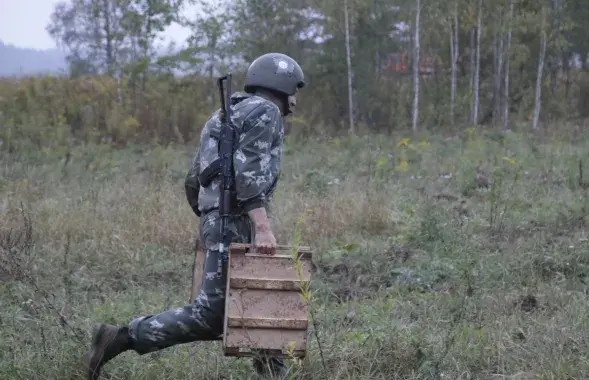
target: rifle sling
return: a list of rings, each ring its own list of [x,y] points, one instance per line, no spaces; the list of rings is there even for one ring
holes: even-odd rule
[[[217,158],[206,168],[199,174],[199,181],[203,187],[207,187],[221,172],[221,159]]]

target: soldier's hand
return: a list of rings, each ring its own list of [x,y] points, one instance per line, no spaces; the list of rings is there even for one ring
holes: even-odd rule
[[[255,234],[254,243],[254,248],[258,253],[270,255],[274,255],[276,250],[277,244],[276,240],[271,230],[265,208],[262,207],[250,210],[248,213],[253,222]]]
[[[257,231],[255,235],[255,240],[254,245],[257,252],[262,254],[273,255],[275,254],[277,245],[276,239],[271,231],[268,229],[264,231]]]

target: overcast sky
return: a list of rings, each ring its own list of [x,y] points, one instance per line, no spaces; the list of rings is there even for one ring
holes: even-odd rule
[[[6,43],[26,48],[45,49],[57,47],[55,43],[45,30],[47,24],[54,7],[59,1],[57,0],[0,0],[0,40]],[[186,30],[177,25],[173,25],[166,31],[165,36],[167,41],[175,41],[179,44],[183,43],[188,34]],[[194,13],[196,9],[186,7],[186,12]]]

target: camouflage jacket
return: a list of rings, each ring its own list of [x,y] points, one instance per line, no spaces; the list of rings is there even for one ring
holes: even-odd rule
[[[281,172],[282,146],[284,139],[284,129],[282,116],[280,110],[273,102],[255,95],[239,92],[231,96],[232,121],[236,129],[236,146],[233,159],[235,185],[233,199],[232,213],[237,214],[246,213],[255,208],[266,207],[271,199]],[[216,177],[208,186],[202,186],[198,177],[218,156],[218,139],[221,126],[218,109],[205,124],[201,134],[200,146],[195,156],[185,181],[186,195],[190,205],[198,216],[219,207],[220,176]]]

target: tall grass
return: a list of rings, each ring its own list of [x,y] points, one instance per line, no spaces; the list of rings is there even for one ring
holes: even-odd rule
[[[316,253],[312,289],[317,331],[309,335],[309,355],[297,368],[300,379],[581,379],[586,377],[589,339],[586,283],[589,272],[589,178],[580,176],[579,163],[589,167],[589,137],[572,140],[564,133],[541,137],[515,132],[485,135],[472,131],[450,138],[435,136],[370,136],[307,140],[289,136],[284,159],[285,169],[272,211],[272,224],[280,244],[292,244],[293,231],[303,212],[307,212],[296,243],[311,246]],[[91,328],[96,322],[127,323],[135,315],[159,312],[188,302],[197,220],[185,201],[182,185],[194,148],[184,146],[128,145],[124,150],[90,142],[84,145],[2,153],[0,191],[0,379],[79,379],[82,353],[88,348]],[[182,345],[140,357],[129,351],[106,365],[105,379],[246,379],[251,377],[250,361],[222,357],[219,342]],[[489,187],[481,187],[480,176],[488,176]],[[316,338],[320,339],[323,363]]]

